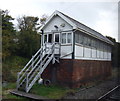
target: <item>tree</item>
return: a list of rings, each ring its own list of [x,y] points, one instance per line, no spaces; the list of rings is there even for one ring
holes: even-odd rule
[[[120,67],[120,61],[119,63],[120,57],[120,43],[116,42],[117,41],[113,38],[109,36],[105,36],[115,44],[112,46],[112,63],[113,67]]]
[[[40,24],[41,26],[45,24],[45,23],[48,18],[49,17],[45,14],[43,14],[40,19]]]
[[[14,42],[13,40],[15,36],[15,32],[16,32],[13,26],[13,23],[11,21],[15,19],[13,18],[9,15],[9,11],[7,10],[3,11],[2,9],[0,12],[2,13],[0,13],[2,17],[2,54],[3,60],[4,60],[11,55],[14,50],[12,49],[14,49],[13,47],[14,45],[15,47]]]
[[[35,53],[40,47],[40,37],[37,31],[38,31],[39,27],[38,28],[39,24],[38,25],[39,18],[37,17],[28,16],[24,16],[22,17],[17,19],[18,23],[19,33],[19,55],[26,57],[31,57],[34,53],[35,55]]]

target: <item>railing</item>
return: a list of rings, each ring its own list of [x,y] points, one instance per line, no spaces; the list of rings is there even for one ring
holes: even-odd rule
[[[25,89],[26,92],[30,92],[29,91],[34,84],[40,77],[40,76],[44,70],[50,62],[52,59],[54,64],[55,62],[55,49],[59,48],[57,49],[59,49],[59,53],[60,53],[60,44],[57,43],[54,43],[49,47],[47,47],[47,43],[45,43],[43,47],[40,48],[37,52],[26,65],[18,74],[17,85],[17,89],[22,85],[23,85],[24,82],[26,86]],[[56,44],[58,44],[59,46],[59,47],[55,47]]]

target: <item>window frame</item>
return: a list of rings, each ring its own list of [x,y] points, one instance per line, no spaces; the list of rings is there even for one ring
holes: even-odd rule
[[[64,45],[68,44],[72,44],[73,37],[72,32],[66,32],[62,32],[61,34],[61,38],[60,36],[61,40],[61,44]],[[68,43],[68,34],[70,33],[71,35],[71,41],[72,42]],[[62,35],[65,34],[65,43],[62,42],[63,38],[62,40],[63,36]]]

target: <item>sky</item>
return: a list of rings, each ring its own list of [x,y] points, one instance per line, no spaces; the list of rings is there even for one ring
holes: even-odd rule
[[[60,11],[69,16],[75,19],[93,29],[99,32],[105,36],[110,36],[116,39],[117,42],[118,40],[118,0],[73,0],[75,1],[71,0],[1,0],[0,3],[0,9],[5,10],[9,10],[9,14],[14,18],[16,19],[24,15],[29,16],[27,15],[32,16],[39,17],[39,18],[44,14],[48,15],[49,16],[56,10]],[[15,19],[14,24],[17,25],[17,21]]]

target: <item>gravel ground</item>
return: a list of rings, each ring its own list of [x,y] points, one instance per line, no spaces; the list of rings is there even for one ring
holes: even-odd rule
[[[117,80],[119,79],[114,79],[116,78],[109,80],[107,80],[103,82],[98,85],[91,87],[87,89],[81,90],[77,92],[74,94],[70,94],[64,97],[63,99],[97,99],[101,96],[105,94],[107,92],[119,84],[118,83]]]

